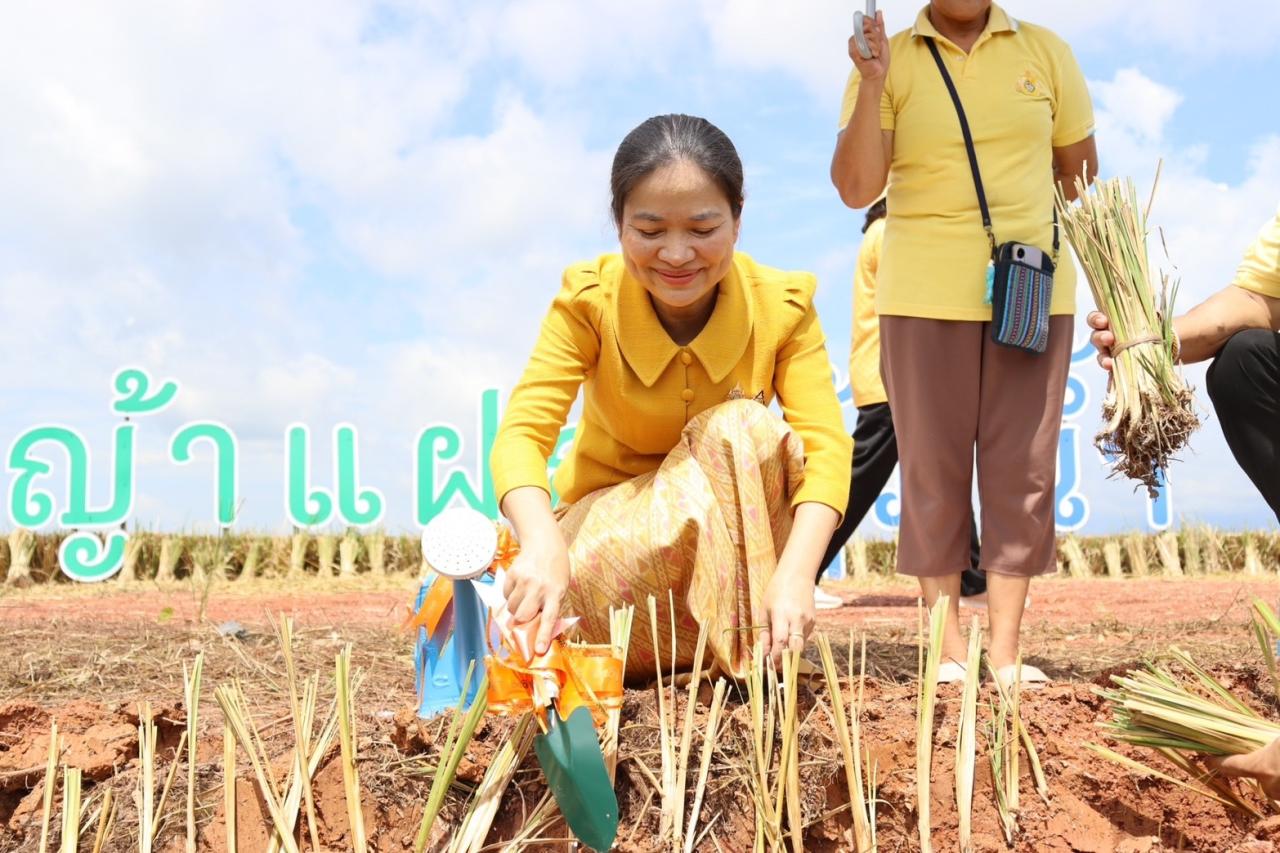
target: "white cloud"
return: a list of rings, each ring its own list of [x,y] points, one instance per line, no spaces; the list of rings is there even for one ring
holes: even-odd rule
[[[263,525],[279,521],[280,435],[292,419],[312,423],[320,453],[334,421],[353,420],[370,446],[363,463],[396,494],[393,525],[408,519],[409,441],[424,423],[445,420],[471,431],[480,390],[515,383],[564,266],[615,245],[607,211],[607,171],[614,141],[599,134],[639,105],[690,94],[714,103],[743,69],[800,82],[785,114],[802,131],[816,109],[831,114],[848,70],[849,5],[823,0],[797,8],[754,0],[660,1],[646,8],[554,0],[490,2],[310,2],[84,6],[65,16],[31,5],[10,11],[0,32],[0,94],[7,130],[0,138],[0,361],[8,372],[0,428],[6,438],[40,418],[85,423],[98,447],[113,423],[108,382],[114,369],[130,362],[184,383],[179,402],[147,432],[154,440],[186,417],[216,417],[230,423],[243,441],[250,518]],[[1280,187],[1280,140],[1259,140],[1246,179],[1229,187],[1204,178],[1206,150],[1168,136],[1181,96],[1168,85],[1131,68],[1096,86],[1104,169],[1143,176],[1161,154],[1167,162],[1154,218],[1164,226],[1190,296],[1223,284]],[[828,331],[847,323],[847,290],[855,233],[833,228],[838,244],[814,238],[811,218],[831,194],[824,171],[829,135],[776,151],[740,140],[757,182],[745,232],[757,246],[785,240],[823,274],[823,296],[842,316],[823,315]],[[206,475],[196,468],[175,476],[150,447],[139,518],[166,523],[204,516],[207,499],[186,500],[184,489]],[[1090,3],[1091,18],[1060,4],[1024,3],[1071,38],[1120,39],[1114,28],[1153,4]],[[1218,32],[1241,15],[1234,7],[1197,23],[1206,51],[1220,50]],[[586,112],[601,80],[630,95],[604,116]],[[1157,44],[1176,44],[1180,17],[1149,29]],[[896,10],[890,26],[907,26],[908,11]],[[1243,32],[1241,51],[1258,40]]]

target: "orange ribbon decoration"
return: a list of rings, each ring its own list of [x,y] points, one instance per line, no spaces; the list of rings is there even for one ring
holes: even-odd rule
[[[488,708],[493,713],[510,716],[532,711],[542,717],[544,710],[539,680],[553,681],[558,691],[555,704],[562,721],[579,707],[587,707],[597,726],[604,724],[608,711],[620,708],[623,700],[623,662],[615,655],[612,645],[568,643],[559,638],[553,639],[547,652],[540,655],[531,653],[539,622],[535,621],[508,628],[510,636],[504,636],[503,643],[511,656],[504,660],[490,654],[485,661],[488,678]]]
[[[623,663],[615,654],[612,645],[573,644],[556,637],[546,653],[538,655],[533,652],[538,620],[518,625],[509,625],[503,632],[502,643],[510,656],[504,660],[491,653],[484,661],[488,677],[488,711],[502,715],[517,715],[532,711],[543,717],[543,701],[535,701],[535,695],[543,691],[535,682],[554,682],[558,690],[556,705],[563,720],[579,707],[587,706],[597,726],[604,723],[607,712],[621,707],[623,696]],[[429,638],[433,638],[453,600],[453,584],[440,577],[432,584],[417,613],[411,615],[404,625],[405,630],[425,629]],[[519,552],[519,546],[508,527],[499,526],[496,556],[486,571],[490,573],[508,569]]]

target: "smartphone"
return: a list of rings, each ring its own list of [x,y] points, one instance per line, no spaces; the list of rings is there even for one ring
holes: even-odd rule
[[[1044,257],[1044,253],[1038,248],[1026,244],[1014,243],[1012,246],[1012,259],[1018,262],[1037,269],[1044,269],[1043,263]]]

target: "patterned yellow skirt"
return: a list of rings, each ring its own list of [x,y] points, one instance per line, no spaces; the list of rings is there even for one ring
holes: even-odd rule
[[[580,616],[584,641],[598,643],[609,642],[609,607],[636,606],[627,670],[629,681],[655,678],[655,652],[661,655],[663,673],[670,671],[672,614],[667,602],[674,599],[677,669],[691,667],[700,625],[708,626],[706,665],[735,676],[743,676],[749,665],[761,600],[791,526],[790,498],[800,486],[803,470],[803,441],[776,415],[752,400],[733,400],[704,411],[687,423],[680,440],[657,470],[594,492],[558,511],[560,527],[568,544],[572,576],[566,613]],[[651,594],[658,602],[660,648],[654,649],[646,601]]]

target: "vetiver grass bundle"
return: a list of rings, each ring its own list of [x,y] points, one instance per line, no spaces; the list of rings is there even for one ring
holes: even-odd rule
[[[1146,249],[1146,211],[1139,208],[1133,183],[1128,179],[1101,180],[1088,189],[1079,178],[1075,179],[1080,204],[1069,204],[1059,192],[1058,205],[1064,231],[1086,273],[1097,307],[1107,315],[1117,342],[1113,349],[1114,367],[1103,409],[1105,423],[1095,439],[1098,448],[1113,458],[1113,470],[1146,485],[1150,494],[1155,497],[1161,471],[1199,425],[1191,392],[1174,366],[1173,299],[1167,275],[1161,277],[1160,297],[1157,301]]]
[[[1112,738],[1142,746],[1163,747],[1213,755],[1229,755],[1246,753],[1267,745],[1280,736],[1280,724],[1266,720],[1236,698],[1214,678],[1196,664],[1186,652],[1173,648],[1169,656],[1194,676],[1194,689],[1177,680],[1168,668],[1148,663],[1146,671],[1136,670],[1122,676],[1111,676],[1117,688],[1100,692],[1112,705],[1113,721],[1105,726]]]
[[[1170,669],[1150,662],[1145,669],[1111,677],[1116,689],[1098,691],[1112,704],[1113,720],[1102,726],[1114,740],[1153,749],[1185,773],[1210,787],[1181,781],[1095,744],[1085,745],[1094,752],[1138,772],[1160,778],[1227,805],[1258,816],[1257,812],[1221,780],[1206,774],[1192,763],[1190,755],[1202,754],[1222,756],[1247,753],[1267,745],[1280,736],[1280,724],[1266,720],[1236,698],[1185,652],[1173,647],[1168,656],[1193,676],[1189,686],[1178,680]]]

